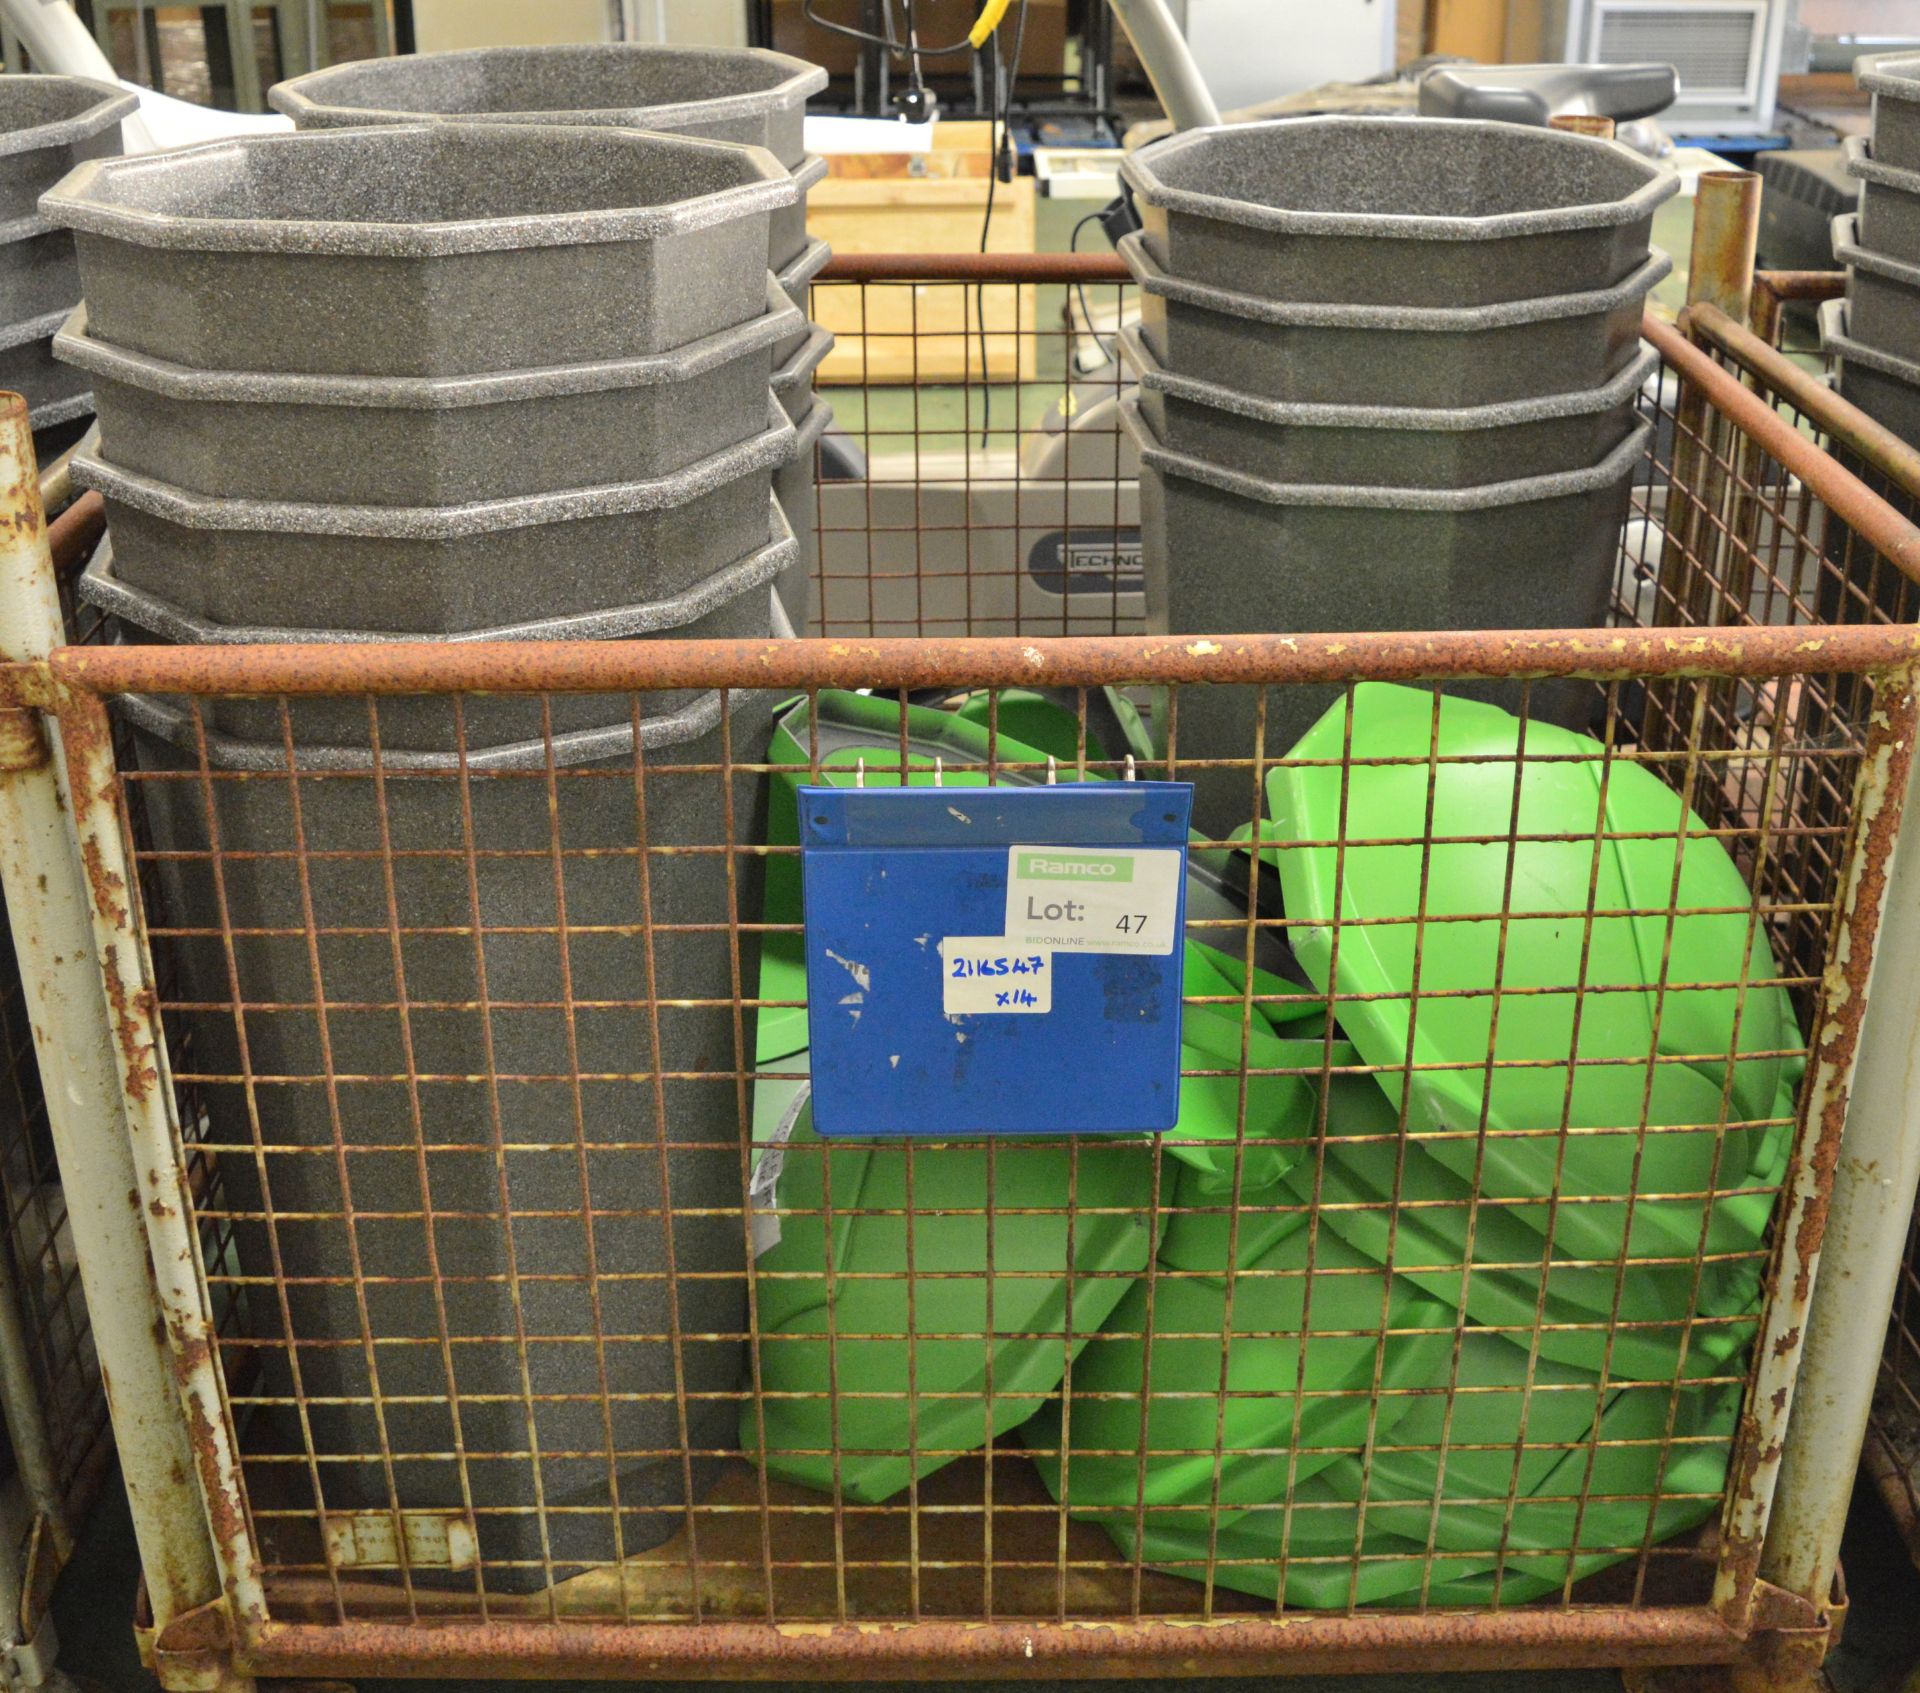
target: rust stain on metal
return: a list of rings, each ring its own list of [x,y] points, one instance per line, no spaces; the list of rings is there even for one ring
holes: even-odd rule
[[[1405,1667],[1411,1655],[1428,1669],[1540,1669],[1588,1664],[1728,1664],[1761,1649],[1706,1608],[1516,1609],[1502,1612],[1196,1619],[1190,1623],[1120,1619],[1071,1623],[938,1621],[770,1626],[762,1622],[652,1625],[521,1620],[451,1621],[426,1628],[399,1621],[314,1625],[269,1622],[242,1643],[235,1661],[252,1675],[449,1676],[482,1672],[491,1676],[800,1681],[835,1676],[856,1679],[1241,1674],[1361,1673]]]
[[[0,708],[0,775],[39,769],[47,763],[49,755],[48,743],[35,713],[17,707]]]
[[[178,1322],[169,1324],[169,1350],[187,1422],[191,1446],[200,1472],[200,1491],[222,1570],[230,1571],[246,1565],[251,1541],[243,1509],[223,1484],[214,1456],[219,1446],[216,1421],[225,1411],[217,1402],[210,1413],[200,1381],[217,1379],[218,1361],[206,1336]],[[234,1609],[251,1624],[265,1622],[265,1610],[257,1605],[239,1612],[236,1585],[231,1575],[225,1578],[225,1606]]]
[[[1858,624],[1812,631],[1788,626],[1673,629],[1391,632],[1361,635],[1228,635],[884,639],[854,645],[832,640],[566,643],[418,643],[209,647],[136,646],[62,649],[50,661],[60,687],[100,695],[130,692],[192,695],[385,696],[457,693],[574,693],[770,685],[799,688],[1029,685],[1042,668],[1055,685],[1286,683],[1583,677],[1601,681],[1702,676],[1748,678],[1886,670],[1920,656],[1920,628]],[[1920,558],[1920,532],[1899,520]]]

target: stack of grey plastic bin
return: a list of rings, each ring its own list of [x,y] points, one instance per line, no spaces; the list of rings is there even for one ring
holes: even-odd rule
[[[1821,314],[1822,340],[1835,361],[1835,378],[1841,395],[1908,442],[1920,442],[1920,52],[1861,59],[1856,68],[1859,84],[1873,95],[1871,138],[1853,137],[1846,142],[1847,169],[1862,183],[1858,213],[1834,220],[1834,255],[1847,268],[1847,297],[1824,303]]]
[[[93,407],[84,374],[61,366],[53,356],[53,335],[80,299],[80,282],[71,237],[39,213],[38,198],[80,161],[121,152],[121,121],[137,109],[138,97],[109,83],[60,76],[10,75],[0,78],[0,389],[24,395],[38,445],[49,446],[49,433],[85,420]]]
[[[668,855],[636,877],[635,848],[726,842],[763,840],[764,782],[675,771],[759,756],[771,711],[757,696],[684,695],[628,696],[416,698],[363,702],[123,701],[144,770],[209,778],[143,784],[166,908],[185,999],[220,1008],[188,1017],[198,1071],[237,1079],[204,1090],[213,1139],[228,1146],[345,1149],[341,1159],[273,1153],[222,1158],[243,1267],[288,1277],[288,1313],[251,1305],[261,1348],[266,1393],[309,1402],[287,1438],[314,1442],[331,1508],[473,1509],[491,1586],[528,1586],[669,1538],[688,1502],[675,1393],[684,1389],[694,1451],[725,1446],[743,1357],[744,1271],[728,916],[736,879],[723,856]],[[766,268],[769,223],[799,197],[785,167],[760,148],[630,131],[446,125],[268,136],[79,167],[41,206],[75,234],[86,298],[58,349],[94,380],[102,443],[74,472],[106,497],[112,545],[82,583],[131,640],[213,642],[770,636],[775,580],[798,551],[770,488],[796,433],[768,392],[776,352],[804,323]],[[613,1405],[590,1344],[515,1345],[515,1336],[625,1335]],[[417,1337],[368,1359],[349,1265],[365,1280],[378,1335]],[[645,752],[645,837],[636,837],[636,737]],[[659,922],[715,927],[644,936],[641,905]],[[568,1090],[569,1075],[629,1078]],[[355,1207],[387,1215],[353,1234]]]
[[[1636,419],[1636,393],[1656,363],[1638,337],[1645,296],[1671,267],[1648,243],[1655,208],[1679,187],[1672,173],[1611,142],[1521,126],[1410,118],[1321,117],[1186,133],[1129,156],[1122,167],[1146,226],[1120,247],[1143,292],[1143,321],[1122,343],[1141,380],[1122,417],[1142,456],[1141,504],[1150,627],[1173,633],[1589,626],[1604,623],[1630,487],[1649,433]],[[1201,691],[1183,698],[1177,744],[1182,758],[1246,758],[1253,753],[1253,716],[1237,690]],[[1257,801],[1246,777],[1197,777],[1198,826],[1218,834],[1246,821]],[[1298,688],[1269,700],[1264,753],[1281,757],[1332,696]],[[1585,697],[1537,687],[1527,702],[1534,713],[1583,720]]]
[[[806,231],[806,194],[827,175],[827,162],[804,149],[804,103],[829,82],[824,69],[786,55],[760,50],[608,44],[488,48],[347,63],[294,79],[271,90],[270,101],[304,130],[398,123],[470,121],[487,123],[620,126],[688,134],[768,148],[792,174],[800,194],[795,206],[773,218],[768,261],[792,303],[805,312],[811,284],[831,254]],[[809,323],[781,342],[772,386],[797,432],[792,456],[777,476],[777,491],[801,546],[800,557],[780,581],[780,600],[796,634],[813,629],[813,579],[817,566],[817,518],[814,489],[818,443],[832,421],[831,410],[814,398],[813,377],[834,344],[831,334]]]

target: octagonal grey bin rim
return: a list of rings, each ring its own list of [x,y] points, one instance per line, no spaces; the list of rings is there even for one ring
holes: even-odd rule
[[[31,213],[0,222],[0,248],[57,231],[61,226],[42,214]]]
[[[84,161],[39,199],[42,213],[63,226],[137,246],[201,252],[258,252],[416,258],[626,242],[690,233],[798,204],[799,191],[785,168],[764,148],[647,132],[520,125],[507,132],[489,125],[452,124],[244,135],[160,153]],[[238,161],[261,150],[313,152],[301,166],[324,171],[327,151],[343,155],[331,163],[343,200],[353,193],[353,156],[373,146],[437,150],[465,146],[496,148],[546,149],[584,172],[596,154],[659,151],[718,159],[731,155],[741,182],[661,204],[407,222],[376,222],[324,217],[216,216],[159,210],[107,199],[110,190],[137,190],[145,179],[168,185],[168,193],[180,194],[182,180],[196,170],[221,187]]]
[[[171,398],[266,404],[300,404],[374,408],[446,410],[644,386],[678,384],[783,340],[805,327],[806,320],[768,273],[768,307],[760,317],[665,352],[623,359],[443,377],[372,376],[208,370],[125,349],[90,336],[85,302],[56,325],[55,348],[61,358],[90,372]]]
[[[1407,407],[1278,401],[1166,370],[1147,344],[1138,323],[1123,325],[1117,335],[1123,361],[1139,376],[1141,386],[1256,421],[1280,426],[1365,429],[1419,429],[1448,433],[1500,428],[1510,425],[1604,411],[1628,401],[1659,366],[1659,353],[1643,345],[1640,356],[1602,386],[1472,407]]]
[[[138,94],[101,80],[73,76],[27,73],[8,76],[0,88],[0,159],[91,139],[136,112],[140,103]],[[90,96],[86,103],[64,116],[21,128],[8,128],[5,107],[8,98],[19,93],[46,93],[56,86],[72,91],[75,97]]]
[[[381,770],[456,775],[463,769],[478,772],[539,770],[551,763],[558,768],[632,753],[637,740],[630,719],[613,725],[554,734],[550,737],[473,748],[464,753],[382,749],[377,760],[371,747],[295,743],[292,769],[297,773],[348,773]],[[722,721],[722,703],[718,691],[701,695],[678,710],[641,719],[637,743],[643,752],[680,744],[711,731]],[[156,696],[130,693],[114,696],[113,704],[132,724],[188,753],[198,754],[193,712]],[[225,771],[285,775],[290,767],[283,743],[245,739],[205,726],[204,735],[208,767]]]
[[[80,600],[176,645],[355,644],[373,645],[430,640],[437,644],[628,639],[684,627],[761,586],[770,586],[799,558],[799,544],[778,499],[769,496],[769,543],[702,579],[681,593],[621,608],[448,633],[225,624],[184,610],[157,594],[120,582],[114,573],[111,535],[104,539],[76,585]]]
[[[741,477],[773,470],[791,459],[796,429],[769,397],[769,425],[761,433],[666,477],[446,507],[379,507],[232,499],[197,495],[156,478],[133,474],[94,454],[78,453],[72,463],[76,483],[184,528],[425,541],[454,539],[576,520],[670,509]]]
[[[1243,294],[1168,274],[1153,256],[1139,233],[1123,236],[1118,248],[1138,284],[1147,293],[1242,319],[1276,325],[1395,330],[1415,332],[1454,332],[1519,325],[1606,312],[1652,291],[1673,269],[1670,257],[1657,249],[1629,276],[1607,288],[1568,294],[1542,296],[1482,306],[1407,306],[1281,301]]]
[[[1158,441],[1140,408],[1137,394],[1127,393],[1120,397],[1121,418],[1138,446],[1143,462],[1160,472],[1267,505],[1457,512],[1479,511],[1590,492],[1629,477],[1645,455],[1655,425],[1643,419],[1625,440],[1596,465],[1502,482],[1451,488],[1280,483],[1234,471],[1170,450]]]
[[[303,129],[460,121],[505,125],[537,123],[623,127],[670,131],[687,125],[756,117],[805,106],[806,99],[829,86],[828,71],[805,60],[765,49],[681,47],[635,43],[479,47],[356,61],[328,67],[277,84],[268,92],[269,103]],[[551,106],[538,109],[448,113],[422,109],[415,102],[384,105],[342,103],[355,84],[388,84],[397,93],[426,66],[430,77],[440,67],[505,65],[565,76],[565,67],[593,60],[616,63],[765,70],[769,79],[764,87],[706,98],[626,103],[605,107]]]
[[[0,352],[34,341],[54,339],[69,315],[61,311],[34,317],[11,324],[0,324]]]
[[[1861,343],[1898,358],[1920,358],[1920,267],[1859,245],[1856,239],[1857,220],[1852,213],[1834,217],[1830,227],[1835,256],[1847,269],[1849,311]]]
[[[1861,184],[1856,217],[1857,239],[1872,251],[1911,262],[1920,261],[1920,171],[1898,169],[1877,163],[1865,135],[1845,138],[1842,149],[1848,173]]]
[[[1842,364],[1858,364],[1911,385],[1920,393],[1920,363],[1859,341],[1851,335],[1850,302],[1842,296],[1823,301],[1817,309],[1822,350]]]
[[[797,423],[807,414],[808,407],[806,401],[818,369],[837,344],[834,332],[813,323],[795,352],[772,373],[771,388],[790,418]]]
[[[1617,142],[1551,130],[1539,131],[1477,120],[1326,114],[1283,118],[1251,125],[1227,125],[1178,133],[1121,158],[1120,176],[1141,200],[1157,209],[1220,220],[1276,234],[1354,236],[1383,240],[1490,241],[1525,235],[1613,227],[1646,217],[1681,189],[1677,173],[1655,164]],[[1225,138],[1312,133],[1404,137],[1410,128],[1444,130],[1450,135],[1483,134],[1505,141],[1518,130],[1538,145],[1635,166],[1646,179],[1628,196],[1573,205],[1480,215],[1300,210],[1270,206],[1185,187],[1166,180],[1166,169],[1190,153],[1202,154]]]
[[[800,255],[785,267],[775,272],[780,285],[792,298],[796,291],[804,291],[814,282],[832,259],[832,251],[827,241],[814,237]]]

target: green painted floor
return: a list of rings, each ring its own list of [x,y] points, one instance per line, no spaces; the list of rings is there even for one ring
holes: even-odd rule
[[[1908,1559],[1877,1496],[1864,1489],[1856,1501],[1843,1552],[1853,1606],[1845,1638],[1828,1665],[1835,1693],[1915,1693],[1920,1665],[1920,1577]],[[138,1665],[127,1621],[131,1615],[138,1568],[123,1496],[114,1477],[106,1488],[56,1597],[55,1621],[62,1644],[59,1667],[112,1693],[151,1693],[155,1683]],[[1619,1677],[1607,1672],[1437,1675],[1412,1667],[1403,1675],[1289,1680],[1287,1693],[1618,1693]],[[452,1693],[453,1683],[358,1682],[359,1693]],[[1275,1687],[1269,1680],[1222,1680],[1205,1683],[1218,1693],[1247,1693]],[[954,1693],[999,1693],[1006,1683],[942,1683]],[[1115,1684],[1054,1682],[1052,1693],[1093,1692]],[[553,1693],[617,1684],[521,1683]],[[915,1693],[921,1684],[870,1684],[865,1693]],[[719,1693],[718,1687],[701,1683],[699,1693]]]

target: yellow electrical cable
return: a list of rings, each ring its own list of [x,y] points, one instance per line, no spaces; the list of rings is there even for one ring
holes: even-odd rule
[[[1003,20],[1013,0],[988,0],[969,34],[969,42],[976,51],[983,48]]]

